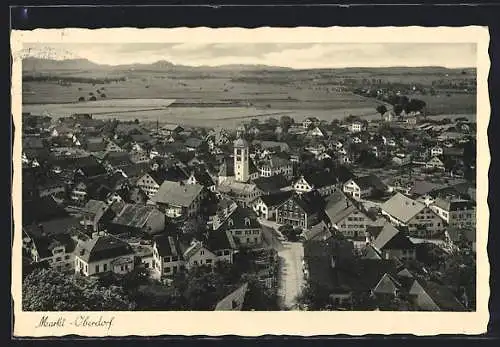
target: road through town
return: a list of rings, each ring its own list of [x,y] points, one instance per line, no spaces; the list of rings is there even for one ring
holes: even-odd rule
[[[282,300],[281,305],[283,310],[297,309],[295,300],[297,296],[301,292],[304,281],[304,277],[302,269],[303,249],[302,243],[298,242],[283,242],[283,248],[278,253],[280,260],[279,294]]]

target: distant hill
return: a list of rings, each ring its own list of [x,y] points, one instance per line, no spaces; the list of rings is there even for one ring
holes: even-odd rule
[[[23,60],[23,73],[29,74],[34,72],[41,73],[46,72],[65,71],[111,71],[115,72],[126,71],[155,71],[159,72],[166,71],[178,72],[191,71],[215,72],[220,71],[248,72],[269,71],[293,71],[297,72],[306,71],[324,72],[349,73],[357,72],[364,73],[405,74],[411,75],[414,74],[422,75],[431,74],[445,74],[449,72],[455,73],[464,71],[468,74],[473,74],[476,70],[475,68],[453,69],[442,67],[375,67],[331,68],[309,69],[294,69],[285,67],[261,65],[249,65],[235,64],[216,66],[196,66],[176,65],[171,62],[163,60],[148,64],[107,65],[94,63],[87,59],[73,57],[70,53],[66,55],[48,50],[35,53],[31,52],[26,54]]]
[[[96,64],[86,59],[67,59],[63,60],[45,59],[35,58],[31,57],[23,58],[22,67],[23,73],[40,72],[45,72],[60,71],[69,70],[73,71],[78,70],[99,70],[106,69],[106,66],[102,65]]]

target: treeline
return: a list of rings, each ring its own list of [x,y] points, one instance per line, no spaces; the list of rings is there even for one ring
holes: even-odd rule
[[[26,75],[22,77],[22,82],[54,82],[77,83],[100,84],[108,84],[113,82],[126,81],[126,77],[107,78],[95,78],[85,77],[67,76],[61,77],[63,76],[54,76],[50,75],[38,76],[30,75]]]

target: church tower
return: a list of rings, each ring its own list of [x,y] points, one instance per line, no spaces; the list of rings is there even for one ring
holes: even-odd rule
[[[239,182],[247,182],[249,179],[249,146],[246,140],[240,137],[234,142],[234,168],[235,180]]]

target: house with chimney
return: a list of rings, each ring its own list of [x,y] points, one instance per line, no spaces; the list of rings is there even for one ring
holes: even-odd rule
[[[164,213],[159,210],[156,206],[125,203],[116,214],[114,218],[109,223],[107,229],[108,233],[113,234],[145,235],[149,236],[163,232],[165,228],[166,218]]]
[[[293,184],[293,188],[296,192],[300,194],[309,192],[316,191],[323,196],[327,196],[337,190],[338,178],[336,174],[328,168],[326,170],[305,174],[300,176]]]
[[[438,214],[423,203],[412,199],[398,192],[388,200],[381,205],[381,211],[382,215],[386,216],[391,223],[398,227],[407,227],[410,236],[420,238],[430,238],[444,231],[445,229],[445,224]]]
[[[182,182],[163,181],[156,194],[151,199],[167,217],[171,218],[188,217],[196,216],[200,212],[201,204],[205,196],[205,190],[203,186],[198,184],[186,184]]]
[[[363,244],[365,240],[365,234],[366,228],[372,221],[372,219],[366,215],[361,205],[345,194],[340,191],[336,191],[326,199],[325,213],[328,220],[328,226],[332,229],[349,239],[359,241]]]
[[[270,194],[262,195],[253,201],[252,204],[253,209],[258,216],[265,219],[270,220],[276,220],[277,209],[283,202],[287,200],[293,195],[293,191],[284,191]]]
[[[159,278],[171,277],[180,272],[187,271],[198,266],[214,266],[217,262],[222,261],[232,264],[236,245],[230,233],[226,231],[224,232],[214,232],[209,234],[206,240],[202,241],[195,239],[188,243],[178,239],[174,236],[166,235],[161,235],[154,238],[153,247],[153,268]]]
[[[365,199],[370,197],[377,192],[383,193],[388,189],[385,185],[377,176],[373,175],[364,176],[353,178],[344,183],[342,188],[343,192],[349,195],[353,198],[357,200]]]
[[[449,227],[456,228],[468,228],[475,227],[476,223],[476,204],[471,200],[455,197],[437,197],[429,207],[443,219]]]
[[[416,245],[402,232],[395,227],[390,222],[386,222],[381,225],[369,225],[366,230],[367,240],[369,243],[380,256],[381,259],[390,259],[395,258],[403,261],[412,260],[416,260]]]
[[[310,193],[296,194],[293,195],[276,208],[276,222],[283,225],[284,224],[302,228],[303,229],[308,229],[320,222],[321,216],[321,210],[324,206],[324,202],[320,195],[316,192],[308,192]]]
[[[74,259],[74,252],[77,242],[73,239],[69,233],[50,233],[45,231],[42,223],[35,232],[33,228],[23,228],[23,251],[33,263],[45,263],[49,266],[59,271],[68,271],[73,269]]]
[[[120,274],[128,273],[134,269],[134,252],[132,247],[126,242],[114,236],[101,232],[93,233],[91,237],[83,236],[79,242],[75,250],[75,262],[74,266],[75,272],[85,276],[94,276],[109,272]]]
[[[232,237],[237,247],[254,247],[262,245],[262,233],[261,226],[254,211],[250,208],[240,206],[228,200],[224,200],[224,204],[218,208],[216,215],[212,218],[212,224],[213,232],[228,232]]]
[[[188,177],[184,171],[176,165],[173,165],[166,168],[160,167],[158,165],[155,169],[151,170],[147,173],[137,180],[136,185],[144,191],[149,198],[151,198],[157,193],[161,186],[164,181],[179,182],[188,179]]]

